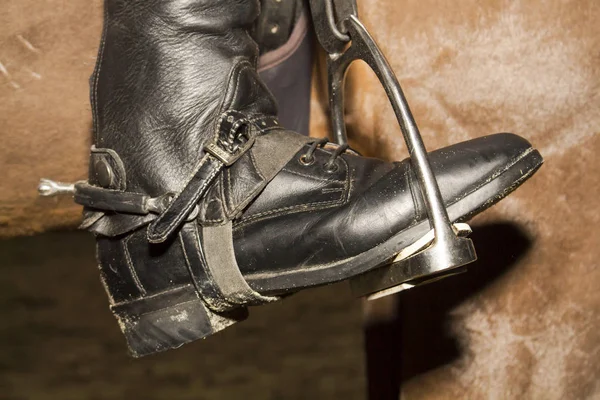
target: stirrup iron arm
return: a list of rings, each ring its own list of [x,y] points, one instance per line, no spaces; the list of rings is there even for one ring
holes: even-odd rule
[[[347,144],[347,138],[344,120],[344,78],[349,67],[355,60],[362,60],[374,71],[389,98],[406,143],[414,170],[425,201],[430,225],[435,234],[434,240],[426,249],[394,264],[402,268],[416,269],[415,274],[426,274],[464,265],[476,260],[476,254],[471,240],[455,234],[436,179],[432,171],[426,149],[418,128],[398,80],[385,57],[369,33],[357,17],[356,0],[310,0],[317,38],[328,54],[327,65],[330,114],[334,139],[339,144]],[[381,277],[381,271],[375,270],[354,279],[352,287],[357,294],[363,295],[402,283],[401,278],[389,273]]]

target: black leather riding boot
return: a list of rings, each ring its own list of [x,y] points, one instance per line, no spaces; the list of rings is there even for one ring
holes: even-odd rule
[[[94,145],[91,151],[89,181],[75,184],[75,201],[85,206],[84,227],[97,235],[97,260],[110,303],[134,355],[139,356],[171,348],[207,336],[247,317],[247,306],[276,301],[279,297],[308,287],[344,280],[385,265],[399,252],[429,232],[423,197],[409,161],[390,163],[357,155],[345,146],[338,146],[283,129],[276,118],[277,108],[274,99],[256,72],[258,49],[248,32],[259,12],[258,0],[105,0],[105,24],[96,68],[91,81],[91,100],[94,119]],[[525,139],[509,134],[498,134],[458,144],[429,154],[451,220],[465,220],[504,197],[534,173],[543,160]]]

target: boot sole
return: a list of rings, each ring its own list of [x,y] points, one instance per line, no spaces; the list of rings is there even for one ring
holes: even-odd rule
[[[186,285],[171,290],[141,299],[110,306],[117,319],[125,337],[132,356],[139,357],[179,347],[185,344],[211,335],[235,323],[246,319],[248,315],[247,309],[243,307],[224,313],[217,313],[209,309],[198,296],[196,289],[193,285]]]
[[[345,280],[389,264],[390,260],[404,248],[413,243],[427,233],[430,229],[429,220],[424,220],[399,233],[383,243],[344,262],[327,264],[298,270],[278,271],[274,273],[266,273],[248,274],[244,276],[251,287],[264,295],[274,295]],[[543,163],[543,158],[537,150],[529,148],[514,162],[506,168],[503,172],[492,178],[486,183],[447,207],[450,220],[454,222],[463,222],[495,204],[512,192],[537,171]],[[430,275],[444,275],[444,269],[437,269],[433,268],[430,274],[417,273],[413,276],[407,273],[404,283],[416,279],[422,280]],[[451,268],[447,268],[448,272],[452,275]]]

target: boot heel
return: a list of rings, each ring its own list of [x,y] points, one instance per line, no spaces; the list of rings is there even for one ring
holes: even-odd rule
[[[198,296],[193,286],[189,285],[184,287],[142,299],[115,305],[111,307],[126,338],[131,354],[135,357],[140,357],[171,349],[177,348],[189,342],[209,336],[237,322],[247,318],[249,312],[244,307],[223,313],[217,313],[209,309]]]

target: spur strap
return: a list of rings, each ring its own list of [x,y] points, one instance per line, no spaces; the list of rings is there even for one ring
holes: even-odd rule
[[[162,243],[171,237],[179,228],[183,222],[195,216],[198,202],[208,191],[221,171],[234,163],[253,146],[256,138],[267,130],[279,127],[277,119],[272,116],[249,117],[237,111],[231,110],[224,113],[219,120],[217,132],[213,141],[204,147],[204,154],[185,186],[179,193],[166,193],[158,197],[153,197],[143,194],[103,188],[82,181],[68,187],[73,192],[75,201],[79,204],[97,210],[137,215],[158,214],[157,218],[149,225],[147,232],[148,241],[152,243]],[[48,184],[47,195],[66,190]]]
[[[149,243],[161,243],[167,240],[179,227],[192,211],[198,202],[206,193],[221,170],[237,161],[243,154],[251,148],[257,135],[266,129],[278,126],[277,118],[270,116],[263,116],[250,119],[240,112],[234,111],[228,111],[222,115],[219,121],[218,135],[214,141],[205,147],[206,154],[202,158],[192,177],[181,192],[175,196],[162,214],[148,226],[147,236]]]

